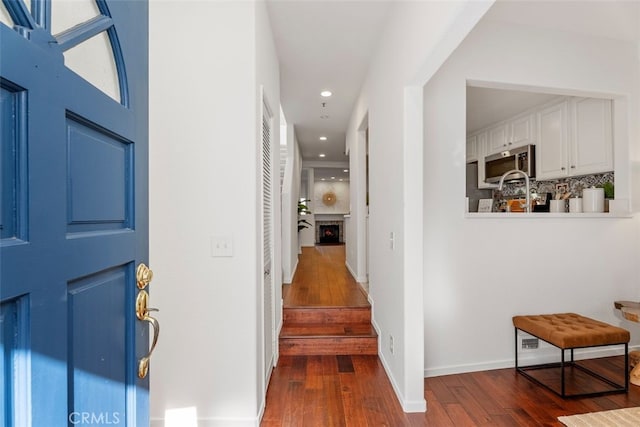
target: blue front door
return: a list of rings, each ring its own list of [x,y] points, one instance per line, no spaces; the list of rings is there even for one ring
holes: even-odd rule
[[[148,317],[145,311],[137,318],[135,300],[141,292],[136,284],[136,269],[148,258],[147,181],[148,137],[147,49],[147,3],[143,1],[85,1],[95,13],[52,36],[58,0],[2,0],[4,23],[0,24],[1,147],[0,152],[0,334],[3,343],[0,349],[0,426],[38,427],[115,425],[132,427],[148,425],[148,378],[139,369],[139,361],[149,352]],[[95,83],[68,68],[72,59],[67,52],[103,37],[114,70],[116,94],[108,94]],[[94,61],[91,49],[75,51],[73,61]]]

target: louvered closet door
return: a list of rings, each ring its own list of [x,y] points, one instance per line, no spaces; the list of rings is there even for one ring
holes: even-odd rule
[[[263,102],[262,127],[262,178],[263,210],[263,309],[265,374],[268,379],[274,362],[274,335],[275,335],[272,267],[273,261],[273,228],[272,195],[273,187],[272,172],[273,168],[271,151],[272,143],[272,114],[267,104]]]

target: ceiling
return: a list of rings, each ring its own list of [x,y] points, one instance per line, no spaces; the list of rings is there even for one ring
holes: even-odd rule
[[[294,124],[304,160],[315,161],[347,162],[348,158],[345,154],[345,134],[350,117],[386,22],[397,0],[266,0],[280,66],[281,90],[281,104],[287,121]],[[615,0],[589,1],[514,1],[498,0],[482,19],[509,22],[635,42],[640,41],[640,0],[622,1]],[[502,109],[523,111],[533,104],[544,102],[546,95],[525,93],[500,93],[494,89],[471,91],[470,105],[476,112],[469,126],[476,128],[497,121]],[[505,105],[488,107],[487,96],[499,97]],[[329,98],[321,98],[321,90],[331,90],[334,94]],[[320,141],[319,136],[327,136],[327,141]],[[336,176],[335,172],[328,172],[329,176]],[[323,152],[324,158],[317,157]]]
[[[507,1],[497,1],[483,19],[508,22],[564,31],[581,34],[627,41],[640,41],[640,0],[569,0]]]
[[[267,5],[277,52],[280,61],[281,103],[287,122],[295,124],[296,134],[304,160],[342,162],[349,162],[345,152],[345,132],[371,60],[394,1],[342,1],[268,0]],[[334,92],[330,98],[324,98],[319,95],[324,89]],[[319,136],[326,136],[328,141],[320,141]],[[318,156],[325,153],[324,159]]]
[[[467,86],[467,113],[466,117],[467,129],[467,134],[471,133],[509,117],[513,116],[544,103],[558,96],[557,95],[519,91],[486,88]]]

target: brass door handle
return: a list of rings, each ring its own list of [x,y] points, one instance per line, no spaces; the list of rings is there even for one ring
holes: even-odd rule
[[[148,314],[152,311],[160,311],[155,308],[148,308],[148,302],[149,294],[144,290],[140,291],[136,300],[136,315],[139,320],[148,322],[152,325],[154,332],[152,343],[147,355],[141,358],[138,365],[138,378],[144,378],[148,375],[149,361],[158,341],[160,330],[160,326],[158,320]]]

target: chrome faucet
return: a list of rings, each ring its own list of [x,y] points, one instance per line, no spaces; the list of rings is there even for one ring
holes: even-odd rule
[[[523,206],[525,212],[530,213],[531,211],[530,185],[530,181],[527,173],[517,169],[513,169],[504,173],[501,177],[499,181],[499,186],[497,190],[502,191],[505,178],[509,175],[516,173],[520,174],[525,178],[526,194],[526,206]]]

